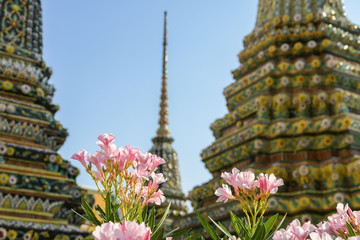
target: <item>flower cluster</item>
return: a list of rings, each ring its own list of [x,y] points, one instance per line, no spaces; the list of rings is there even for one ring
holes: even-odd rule
[[[345,207],[342,203],[338,203],[337,208],[337,213],[333,214],[334,215],[328,217],[328,221],[321,222],[316,227],[309,222],[311,221],[306,222],[301,226],[300,222],[296,219],[289,224],[286,229],[281,229],[277,231],[274,235],[273,240],[303,240],[307,239],[316,240],[343,240],[341,239],[359,240],[360,238],[360,217],[360,211],[352,211],[350,207],[346,203]],[[349,231],[350,227],[352,233],[351,235]]]
[[[146,227],[144,223],[140,224],[133,222],[124,220],[122,224],[118,223],[108,222],[96,227],[93,233],[94,240],[116,240],[123,239],[134,240],[132,239],[141,240],[150,240],[151,231],[149,227]]]
[[[248,223],[251,227],[251,228],[255,229],[264,213],[267,207],[267,200],[270,194],[275,194],[280,186],[284,185],[282,178],[278,179],[273,174],[269,174],[271,175],[260,173],[255,180],[255,174],[251,171],[240,172],[238,169],[234,168],[231,173],[228,172],[222,173],[221,177],[226,180],[226,182],[232,186],[235,192],[234,196],[231,189],[228,184],[223,184],[222,188],[218,188],[215,192],[215,195],[219,197],[217,202],[226,202],[229,200],[237,200],[241,203],[241,208],[244,212],[247,218]]]
[[[114,142],[115,137],[112,134],[99,135],[97,144],[102,150],[96,151],[93,155],[89,154],[84,150],[82,150],[72,156],[72,159],[80,161],[95,182],[99,191],[104,199],[110,193],[115,196],[115,200],[120,204],[120,210],[125,219],[131,219],[132,216],[137,215],[135,210],[128,216],[130,210],[139,205],[143,208],[147,203],[154,203],[159,205],[166,200],[163,193],[159,188],[160,184],[166,181],[164,177],[161,173],[157,174],[155,172],[159,165],[166,163],[163,159],[155,155],[148,153],[142,153],[136,148],[129,146],[117,148]]]

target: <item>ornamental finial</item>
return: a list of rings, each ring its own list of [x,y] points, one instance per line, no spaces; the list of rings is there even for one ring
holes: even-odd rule
[[[168,108],[167,99],[167,13],[165,10],[164,15],[164,29],[163,50],[163,56],[162,77],[162,83],[161,96],[160,111],[159,128],[157,131],[157,136],[160,137],[170,137],[170,132],[168,126],[168,111],[167,106]]]

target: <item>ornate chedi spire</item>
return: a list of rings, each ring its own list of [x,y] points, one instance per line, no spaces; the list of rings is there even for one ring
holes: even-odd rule
[[[239,55],[240,67],[233,72],[234,82],[224,90],[229,113],[214,122],[211,127],[216,140],[200,154],[206,167],[213,174],[213,179],[199,187],[195,187],[189,194],[193,206],[204,211],[213,218],[222,221],[224,225],[230,225],[228,210],[240,213],[238,205],[230,202],[216,206],[214,192],[221,184],[220,173],[236,167],[242,170],[251,169],[257,173],[262,172],[272,173],[284,179],[286,186],[280,188],[277,194],[269,199],[269,212],[289,213],[287,219],[297,218],[303,221],[310,219],[313,223],[320,222],[328,214],[334,210],[338,202],[348,203],[351,207],[360,208],[360,151],[360,29],[346,18],[341,0],[259,0],[257,19],[255,29],[244,40],[244,48]],[[178,223],[185,227],[197,226],[196,216],[188,215]]]
[[[74,225],[80,225],[81,218],[75,217],[71,209],[80,210],[80,197],[83,193],[82,189],[76,185],[75,179],[79,171],[57,153],[67,137],[67,130],[53,117],[59,106],[51,104],[55,88],[47,82],[51,75],[51,70],[42,59],[42,27],[41,4],[40,0],[0,0],[0,239],[81,239],[88,234]]]
[[[161,184],[160,188],[164,193],[166,200],[162,207],[167,206],[171,201],[170,216],[169,220],[166,224],[169,226],[172,225],[175,218],[185,215],[187,211],[185,200],[185,196],[182,190],[180,176],[178,159],[176,151],[172,147],[173,138],[170,137],[170,132],[168,127],[167,92],[167,13],[165,12],[164,32],[163,53],[162,83],[160,110],[159,128],[157,131],[157,136],[152,139],[153,145],[150,152],[163,158],[166,162],[166,164],[159,166],[159,172],[163,173],[168,182]]]
[[[157,131],[157,136],[160,137],[170,137],[170,132],[168,126],[168,116],[167,89],[167,38],[167,12],[165,12],[164,15],[164,29],[163,50],[163,56],[162,77],[162,82],[161,97],[160,110],[159,115],[160,113],[159,124],[159,128]]]

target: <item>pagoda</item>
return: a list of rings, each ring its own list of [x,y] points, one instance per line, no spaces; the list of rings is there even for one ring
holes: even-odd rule
[[[178,226],[174,221],[187,213],[187,207],[185,201],[186,200],[185,195],[182,190],[179,168],[177,153],[172,146],[174,139],[170,136],[170,132],[168,125],[167,80],[167,14],[165,11],[164,16],[164,30],[163,49],[162,82],[161,94],[159,126],[155,137],[152,139],[153,145],[149,152],[162,157],[166,162],[166,164],[160,165],[157,172],[162,173],[167,180],[166,182],[161,184],[159,188],[163,191],[166,201],[159,208],[165,208],[170,202],[171,204],[168,220],[164,224],[170,229],[172,225]]]
[[[89,234],[78,227],[82,219],[73,214],[72,209],[80,211],[80,198],[85,192],[74,182],[79,170],[74,167],[60,156],[57,152],[64,142],[68,134],[66,129],[53,117],[59,107],[51,103],[55,89],[48,81],[52,73],[51,68],[47,67],[42,57],[42,16],[40,0],[0,0],[0,239],[80,239]]]
[[[224,93],[229,113],[214,122],[211,127],[216,140],[201,152],[202,160],[213,177],[210,181],[194,188],[189,194],[193,207],[219,221],[233,230],[229,218],[229,209],[240,215],[239,205],[234,202],[216,203],[215,190],[224,183],[220,176],[223,171],[229,172],[235,167],[241,170],[252,170],[257,174],[261,172],[272,173],[284,179],[285,185],[279,188],[279,192],[269,199],[268,213],[278,212],[288,214],[288,221],[297,218],[304,222],[310,220],[314,223],[318,223],[334,210],[338,202],[348,203],[354,209],[360,209],[360,73],[360,29],[346,18],[341,0],[259,0],[255,29],[243,40],[244,48],[239,55],[240,67],[233,72],[234,82],[224,89]],[[199,226],[197,218],[193,213],[178,221],[182,226],[193,227]]]

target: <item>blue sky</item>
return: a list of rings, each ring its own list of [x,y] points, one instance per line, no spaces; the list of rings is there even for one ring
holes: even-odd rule
[[[194,187],[210,179],[210,175],[201,160],[200,155],[202,150],[213,142],[214,138],[209,128],[210,124],[227,113],[225,99],[222,93],[224,88],[233,82],[231,71],[239,66],[237,55],[242,48],[242,40],[254,27],[257,8],[257,0],[228,0],[224,1],[206,0],[183,0],[179,1],[159,0],[152,1],[146,0],[105,0],[101,1],[89,0],[53,0],[42,1],[43,13],[44,60],[54,69],[50,82],[57,88],[53,103],[61,105],[56,117],[69,131],[69,137],[59,152],[66,159],[70,159],[71,155],[81,149],[85,149],[92,153],[98,149],[95,143],[98,135],[104,133],[113,133],[117,138],[115,143],[119,146],[132,145],[145,152],[150,149],[158,126],[161,79],[163,22],[163,12],[168,10],[168,69],[169,125],[179,159],[183,189],[186,194]],[[345,0],[346,11],[353,22],[360,24],[360,16],[356,16],[360,7],[360,0]],[[90,178],[82,171],[76,182],[81,185],[92,185]],[[74,161],[74,165],[83,170],[81,165]]]

